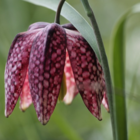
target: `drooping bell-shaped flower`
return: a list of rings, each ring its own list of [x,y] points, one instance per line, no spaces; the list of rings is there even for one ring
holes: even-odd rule
[[[50,23],[39,22],[33,24],[29,27],[28,31],[18,34],[15,38],[11,46],[9,53],[5,70],[5,116],[8,117],[12,112],[16,104],[19,97],[21,98],[20,102],[20,106],[21,110],[24,110],[33,102],[39,120],[42,124],[46,124],[49,121],[50,117],[53,112],[57,102],[63,78],[66,77],[66,86],[67,90],[64,99],[65,103],[70,103],[76,94],[80,93],[81,96],[85,104],[91,113],[97,118],[101,121],[101,105],[102,101],[108,111],[108,105],[106,96],[105,83],[102,68],[98,61],[96,56],[94,52],[90,46],[87,42],[77,30],[70,24],[65,25],[61,26],[55,23],[50,24]]]

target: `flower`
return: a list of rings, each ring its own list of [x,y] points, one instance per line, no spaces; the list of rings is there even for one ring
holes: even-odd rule
[[[53,112],[57,102],[60,91],[62,80],[66,78],[66,84],[67,92],[64,98],[64,102],[70,103],[75,96],[79,92],[85,104],[89,110],[97,119],[101,120],[101,105],[102,101],[108,111],[108,105],[106,96],[105,83],[104,77],[102,69],[94,52],[90,46],[87,42],[82,36],[75,28],[72,24],[67,24],[61,26],[55,23],[38,22],[33,24],[29,27],[28,31],[20,33],[16,36],[10,48],[6,66],[5,71],[5,116],[8,117],[12,112],[16,104],[19,97],[21,98],[20,103],[20,107],[23,111],[33,102],[39,120],[42,124],[46,124],[49,121],[50,117]]]

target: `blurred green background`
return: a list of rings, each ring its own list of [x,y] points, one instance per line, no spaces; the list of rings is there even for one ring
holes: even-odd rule
[[[45,8],[41,7],[25,2],[21,0],[0,0],[0,82],[0,139],[1,140],[67,140],[112,140],[112,132],[111,128],[110,117],[102,106],[102,114],[103,120],[100,122],[88,111],[79,95],[75,98],[71,105],[66,106],[64,103],[58,103],[52,116],[48,124],[44,126],[38,121],[33,105],[23,113],[19,109],[19,103],[17,104],[15,109],[11,116],[7,119],[4,115],[4,70],[9,48],[12,41],[17,33],[27,30],[28,26],[33,23],[40,21],[53,22],[55,14],[54,12]],[[140,136],[140,92],[140,82],[139,78],[140,76],[139,69],[140,54],[139,56],[140,48],[140,14],[137,14],[129,19],[126,25],[125,37],[126,51],[126,72],[126,89],[127,109],[129,140],[139,140]],[[110,64],[110,68],[112,67],[111,62],[111,50],[110,46],[111,40],[111,33],[116,22],[121,15],[133,5],[139,2],[139,0],[89,0],[90,4],[94,11],[98,22],[105,46],[107,54]],[[74,7],[88,20],[85,15],[83,8],[79,0],[66,0]],[[61,24],[68,22],[63,18],[61,18]]]

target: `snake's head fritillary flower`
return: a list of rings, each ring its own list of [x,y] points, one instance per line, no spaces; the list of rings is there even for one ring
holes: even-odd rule
[[[39,22],[33,24],[29,27],[28,31],[20,33],[16,36],[10,48],[6,66],[5,71],[5,116],[8,117],[12,112],[16,104],[19,97],[21,98],[20,103],[20,107],[23,111],[33,102],[39,120],[42,124],[46,124],[49,121],[50,117],[53,112],[57,102],[60,93],[60,89],[63,82],[62,82],[65,76],[66,80],[66,94],[63,100],[67,103],[70,103],[77,93],[81,93],[80,94],[85,104],[89,110],[97,119],[101,120],[101,106],[102,100],[104,105],[108,110],[108,105],[106,95],[104,78],[102,68],[98,61],[96,56],[94,52],[91,47],[78,31],[70,24],[65,25],[61,26],[55,23],[50,24],[50,23]]]

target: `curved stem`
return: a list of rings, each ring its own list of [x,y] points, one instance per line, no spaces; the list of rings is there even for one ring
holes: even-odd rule
[[[56,14],[55,21],[53,22],[60,24],[60,15],[62,7],[65,1],[66,0],[61,0],[58,6]]]
[[[101,58],[102,65],[105,77],[106,84],[107,94],[109,105],[110,112],[111,116],[111,119],[113,132],[114,139],[116,135],[115,132],[116,125],[115,122],[114,108],[113,99],[113,91],[111,78],[108,62],[104,47],[102,39],[100,33],[95,17],[93,12],[88,2],[88,0],[81,0],[82,3],[84,7],[88,17],[89,17],[90,21],[91,21],[92,27],[96,36],[97,42],[98,45]]]

